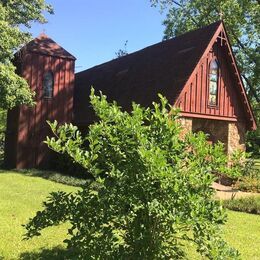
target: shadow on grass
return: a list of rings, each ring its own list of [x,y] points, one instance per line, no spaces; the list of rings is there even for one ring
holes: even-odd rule
[[[59,173],[59,172],[44,170],[32,169],[30,170],[22,170],[18,171],[34,177],[39,177],[56,182],[73,186],[81,187],[86,185],[87,183],[91,182],[91,180],[87,178],[87,174],[85,178],[76,176],[72,176],[67,174]]]
[[[69,174],[64,174],[57,172],[48,170],[30,169],[24,169],[20,170],[14,169],[9,171],[2,169],[0,169],[0,174],[2,173],[6,173],[10,172],[13,173],[17,173],[32,177],[38,177],[42,178],[56,182],[68,185],[79,187],[85,186],[87,183],[91,182],[91,180],[87,178],[83,178],[67,175]]]
[[[77,254],[74,252],[59,246],[49,249],[43,248],[36,252],[26,252],[22,253],[19,257],[19,259],[26,260],[39,260],[37,259],[46,260],[53,260],[74,259],[78,259]]]

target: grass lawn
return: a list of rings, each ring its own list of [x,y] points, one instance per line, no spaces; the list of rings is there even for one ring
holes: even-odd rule
[[[41,203],[48,195],[52,191],[62,190],[70,192],[76,191],[77,188],[57,183],[42,178],[25,175],[21,173],[9,172],[0,171],[0,259],[71,259],[70,255],[64,248],[65,245],[61,242],[66,238],[66,224],[57,227],[53,227],[45,230],[42,236],[26,241],[22,241],[22,237],[24,233],[24,229],[21,225],[27,222],[28,218],[34,216],[35,212],[41,208]],[[242,259],[248,259],[252,260],[260,259],[260,216],[237,212],[228,211],[228,222],[224,229],[224,235],[227,241],[241,252]],[[188,259],[201,259],[194,255]]]
[[[224,236],[229,243],[231,245],[240,251],[242,259],[249,260],[260,260],[260,215],[256,215],[245,213],[232,211],[228,211],[228,221],[224,229]]]
[[[34,216],[35,212],[41,208],[41,202],[47,197],[50,192],[60,190],[71,192],[76,191],[75,187],[65,185],[57,183],[38,177],[27,176],[20,173],[4,172],[0,172],[0,259],[16,259],[20,258],[29,259],[37,259],[37,255],[36,252],[42,251],[42,248],[49,249],[53,247],[56,247],[58,253],[58,246],[62,245],[62,242],[66,236],[66,230],[64,226],[58,226],[44,230],[43,234],[44,235],[27,241],[21,241],[25,230],[21,225],[26,223],[29,217]],[[45,250],[45,254],[48,254],[48,250]]]

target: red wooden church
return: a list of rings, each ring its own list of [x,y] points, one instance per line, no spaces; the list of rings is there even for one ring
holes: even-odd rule
[[[16,57],[17,70],[28,82],[32,90],[36,92],[36,106],[31,108],[26,106],[18,107],[8,112],[8,119],[6,137],[5,162],[7,166],[19,168],[48,167],[51,158],[48,149],[43,141],[50,132],[46,120],[57,120],[61,123],[72,122],[81,129],[85,129],[94,119],[94,115],[89,103],[89,96],[91,86],[107,95],[109,100],[116,100],[124,109],[130,110],[132,101],[148,106],[158,99],[157,93],[165,95],[171,104],[181,109],[181,121],[186,131],[203,131],[209,134],[209,138],[212,142],[221,141],[226,145],[227,152],[230,153],[236,149],[245,149],[245,132],[256,128],[255,119],[244,88],[224,26],[222,22],[218,22],[194,31],[189,32],[177,37],[148,47],[136,52],[94,67],[84,71],[74,74],[74,66],[75,58],[46,35],[41,35],[23,47]]]

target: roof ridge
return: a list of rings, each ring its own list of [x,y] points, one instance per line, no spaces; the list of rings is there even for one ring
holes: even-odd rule
[[[172,42],[178,39],[178,40],[182,37],[184,37],[192,33],[194,33],[201,30],[205,30],[211,27],[212,27],[216,26],[216,30],[218,27],[222,22],[223,21],[219,20],[215,22],[205,26],[192,30],[189,31],[177,36],[170,39],[164,40],[160,42],[155,43],[138,50],[121,57],[120,57],[107,61],[81,71],[76,73],[77,74],[83,73],[89,70],[97,68],[123,59],[130,56],[135,55],[145,50],[147,50],[162,44],[167,44],[170,42]]]
[[[76,58],[59,44],[43,32],[42,33],[21,47],[15,54],[19,53],[22,51],[37,53],[44,54],[42,55],[47,55],[57,57],[66,58],[74,60],[76,60]]]

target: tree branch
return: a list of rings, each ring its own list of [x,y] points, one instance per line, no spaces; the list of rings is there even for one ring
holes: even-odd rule
[[[250,59],[251,60],[256,64],[257,64],[256,58],[255,60],[247,51],[245,46],[237,37],[232,29],[230,27],[230,31],[232,35],[237,43],[241,48],[244,52]]]
[[[245,80],[248,86],[250,91],[258,103],[259,101],[260,103],[260,99],[252,85],[247,77],[241,73],[242,78]]]
[[[185,11],[186,14],[190,16],[191,19],[194,23],[195,24],[198,26],[199,26],[199,22],[198,24],[197,21],[192,17],[193,16],[188,13],[190,12]],[[180,7],[184,9],[184,6],[179,3],[176,1],[172,0],[173,3]]]

